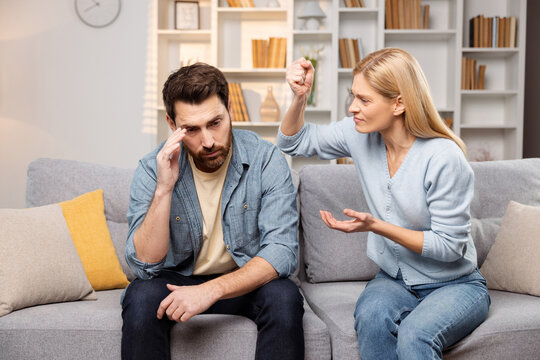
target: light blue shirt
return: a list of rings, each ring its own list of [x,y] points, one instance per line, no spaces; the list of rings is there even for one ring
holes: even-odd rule
[[[418,254],[384,237],[371,232],[368,234],[367,255],[383,270],[395,278],[400,270],[406,284],[413,285],[449,281],[471,273],[477,266],[477,255],[470,233],[470,206],[474,191],[474,174],[463,153],[456,143],[448,139],[440,138],[425,139],[417,138],[397,171],[391,179],[389,173],[384,140],[378,132],[363,134],[356,131],[353,117],[338,122],[323,126],[306,123],[298,133],[292,136],[285,136],[279,130],[277,144],[284,152],[293,156],[317,156],[323,159],[333,159],[343,157],[352,157],[360,178],[362,188],[370,211],[375,217],[404,228],[423,232],[424,238],[422,253]]]
[[[296,190],[293,184],[289,167],[283,155],[275,145],[263,140],[251,131],[233,129],[232,155],[223,187],[221,217],[223,232],[223,239],[227,250],[240,268],[255,256],[262,257],[272,265],[281,277],[286,277],[292,274],[297,266],[297,252],[298,248],[297,229],[298,215],[296,207]],[[139,279],[148,279],[154,277],[163,269],[173,270],[185,276],[192,275],[194,264],[201,247],[203,230],[202,217],[192,173],[187,156],[187,152],[182,148],[179,164],[179,178],[174,188],[171,202],[170,221],[170,241],[168,253],[162,261],[155,263],[144,263],[137,258],[133,240],[133,235],[142,222],[150,206],[156,185],[157,173],[156,156],[163,144],[141,159],[132,180],[129,207],[127,215],[129,227],[125,256],[128,264]]]

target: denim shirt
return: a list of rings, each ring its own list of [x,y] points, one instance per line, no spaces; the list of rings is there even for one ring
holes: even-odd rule
[[[226,248],[238,266],[242,266],[255,256],[263,258],[271,264],[281,277],[287,277],[296,270],[298,245],[297,232],[298,215],[296,207],[296,192],[286,160],[277,147],[263,140],[251,131],[233,129],[232,154],[223,189],[221,214],[222,218],[223,238]],[[182,146],[179,162],[179,178],[174,188],[171,202],[170,221],[170,240],[168,253],[162,261],[155,263],[144,263],[137,258],[133,241],[134,233],[141,224],[153,198],[157,176],[157,165],[156,156],[163,144],[140,160],[131,184],[130,203],[127,215],[129,228],[125,253],[126,260],[136,276],[141,279],[149,279],[159,274],[162,269],[174,270],[183,275],[188,276],[192,275],[195,262],[202,245],[203,222],[191,168],[185,150]]]

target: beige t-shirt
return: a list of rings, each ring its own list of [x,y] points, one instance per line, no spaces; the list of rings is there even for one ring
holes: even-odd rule
[[[230,272],[238,267],[231,256],[227,251],[223,239],[223,234],[221,216],[221,205],[222,193],[228,167],[232,152],[232,148],[225,162],[216,172],[208,173],[199,170],[194,163],[192,157],[188,156],[192,171],[202,215],[203,225],[203,234],[202,245],[194,266],[193,275],[199,275],[220,274]]]

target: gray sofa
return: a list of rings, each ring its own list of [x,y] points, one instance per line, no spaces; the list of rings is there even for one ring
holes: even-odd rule
[[[300,236],[300,266],[295,279],[306,299],[304,320],[306,359],[359,359],[352,314],[356,300],[368,281],[377,271],[375,264],[365,256],[366,234],[345,234],[327,229],[319,219],[318,209],[326,209],[338,216],[343,208],[367,209],[354,167],[349,165],[312,165],[303,168],[295,179],[299,185],[298,200],[301,217]],[[98,300],[41,305],[16,311],[0,318],[0,359],[118,359],[120,355],[121,325],[120,290],[97,291]],[[30,164],[28,171],[27,207],[60,202],[99,188],[104,190],[105,210],[107,221],[119,260],[129,280],[134,278],[124,260],[123,253],[127,231],[126,215],[132,170],[64,160],[38,159]],[[444,359],[537,359],[540,352],[540,298],[531,296],[490,290],[492,304],[488,319],[471,334],[445,352]],[[474,236],[480,263],[484,260],[494,240],[508,201],[512,199],[521,203],[540,206],[540,159],[521,160],[472,164],[476,177],[476,192],[472,208]],[[172,331],[172,359],[253,359],[257,334],[255,324],[246,318],[226,315],[199,315],[184,324],[177,324]]]

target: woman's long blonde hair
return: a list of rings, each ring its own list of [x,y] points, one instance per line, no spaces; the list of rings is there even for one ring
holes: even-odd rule
[[[362,74],[367,81],[378,93],[387,98],[394,99],[401,95],[405,107],[404,118],[405,128],[413,135],[420,138],[429,138],[440,137],[452,140],[466,153],[466,144],[448,128],[441,118],[433,102],[428,84],[424,74],[415,58],[407,52],[398,48],[385,48],[374,52],[363,58],[355,67],[353,71],[353,75]]]

